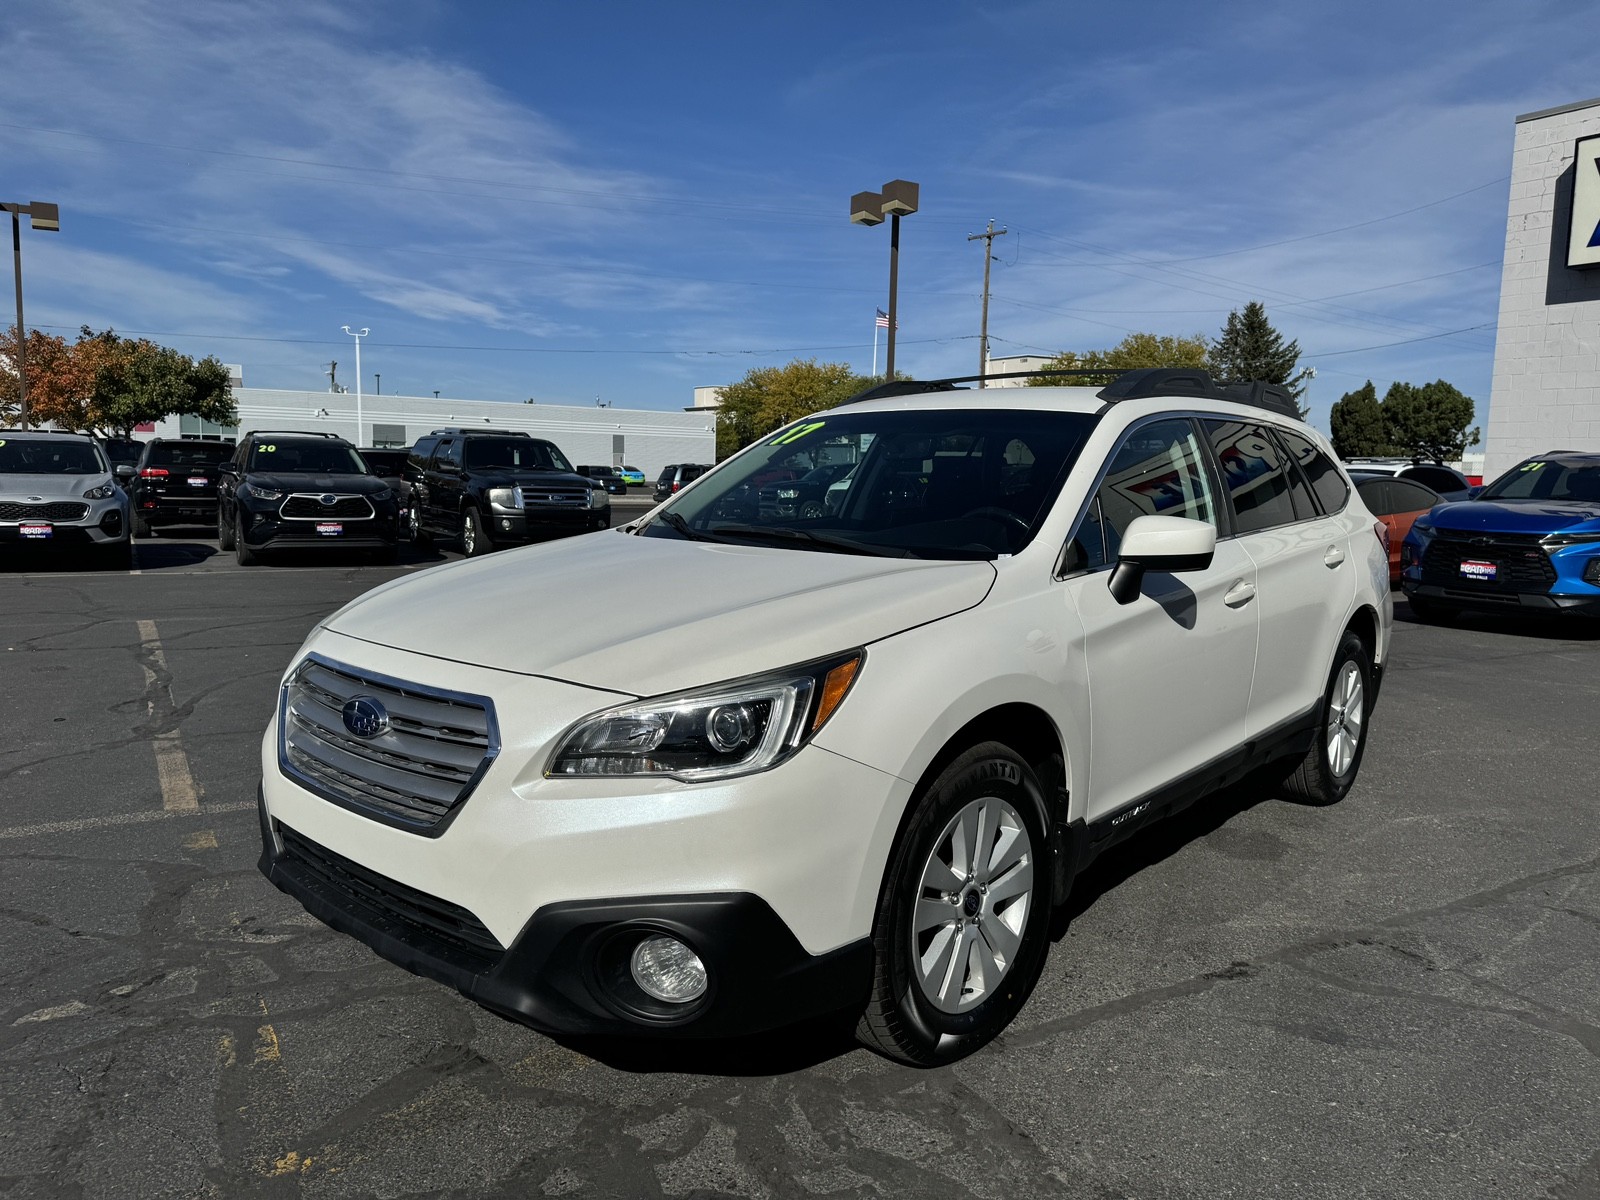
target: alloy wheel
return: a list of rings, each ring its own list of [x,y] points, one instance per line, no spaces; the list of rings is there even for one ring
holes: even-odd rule
[[[1325,738],[1329,768],[1335,777],[1342,777],[1350,770],[1360,745],[1364,712],[1364,690],[1360,668],[1356,663],[1348,661],[1343,664],[1330,692]]]

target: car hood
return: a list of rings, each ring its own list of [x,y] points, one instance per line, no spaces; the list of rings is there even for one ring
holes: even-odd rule
[[[1562,532],[1591,522],[1600,523],[1600,502],[1585,501],[1497,500],[1490,501],[1477,500],[1457,502],[1437,506],[1429,513],[1434,528],[1474,532],[1523,533],[1532,534]]]
[[[580,485],[586,487],[599,486],[599,481],[569,472],[534,470],[487,470],[473,469],[471,477],[473,482],[488,487],[571,485]]]
[[[98,473],[66,475],[54,474],[0,473],[0,497],[13,501],[26,501],[28,497],[36,496],[45,500],[82,499],[84,492],[113,481],[109,475]]]
[[[344,474],[280,473],[251,472],[244,479],[251,487],[288,492],[316,494],[320,493],[373,494],[383,490],[388,486],[382,479],[372,476]]]
[[[342,635],[411,652],[641,696],[660,694],[803,662],[865,644],[974,606],[988,593],[996,574],[990,562],[933,562],[630,536],[616,531],[580,536],[435,568],[359,597],[325,624]]]

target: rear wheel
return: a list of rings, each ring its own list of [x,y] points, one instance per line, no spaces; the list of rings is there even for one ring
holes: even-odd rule
[[[492,546],[476,509],[469,506],[463,513],[461,525],[460,537],[464,554],[468,557],[474,557],[490,552]]]
[[[1437,623],[1448,621],[1457,615],[1459,610],[1454,607],[1426,597],[1411,595],[1407,598],[1412,612],[1420,620]]]
[[[991,1040],[1013,1019],[1031,992],[1047,953],[1051,877],[1042,788],[1030,767],[1005,745],[987,741],[963,753],[920,796],[890,858],[873,925],[875,960],[871,998],[856,1030],[860,1040],[895,1059],[919,1065],[938,1065],[966,1056]]]
[[[1371,694],[1371,661],[1363,641],[1348,629],[1342,637],[1319,712],[1316,740],[1283,785],[1287,796],[1307,803],[1325,806],[1342,800],[1355,781],[1362,759],[1366,739],[1368,702]]]

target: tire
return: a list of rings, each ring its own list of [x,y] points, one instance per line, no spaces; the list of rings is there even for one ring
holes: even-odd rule
[[[421,526],[418,509],[414,503],[409,509],[408,518],[408,524],[410,540],[421,549],[427,549],[431,547],[433,539],[432,534]]]
[[[487,553],[493,548],[477,510],[469,506],[464,510],[461,523],[460,536],[463,551],[466,557],[476,557]]]
[[[973,1052],[997,1036],[1021,1009],[1036,982],[1048,949],[1052,876],[1043,790],[1032,769],[1011,750],[998,742],[984,742],[961,754],[916,800],[889,860],[875,915],[872,938],[875,957],[871,996],[857,1028],[858,1039],[893,1059],[923,1067],[950,1063]],[[987,845],[989,862],[965,852],[968,844]]]
[[[261,560],[258,552],[248,546],[240,528],[235,524],[232,530],[230,541],[236,553],[237,564],[241,567],[246,567],[259,565]]]
[[[819,519],[827,514],[824,504],[817,500],[809,500],[800,505],[798,515],[801,519]]]
[[[1343,799],[1352,786],[1359,771],[1366,741],[1372,669],[1366,646],[1356,634],[1347,630],[1341,639],[1325,692],[1317,711],[1316,740],[1285,781],[1282,789],[1288,798],[1315,805],[1330,805]]]
[[[146,519],[136,513],[131,516],[131,536],[141,539],[147,539],[152,537],[152,528]]]
[[[220,550],[225,551],[234,549],[234,526],[224,518],[221,507],[219,503],[217,523],[217,535]]]
[[[1419,620],[1432,623],[1440,623],[1452,620],[1460,611],[1454,607],[1426,597],[1412,595],[1407,597],[1412,612]]]

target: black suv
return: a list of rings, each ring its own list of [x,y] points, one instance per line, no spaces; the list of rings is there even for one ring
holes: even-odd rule
[[[157,438],[145,444],[134,466],[116,468],[132,501],[132,531],[135,537],[150,538],[154,527],[174,524],[209,525],[217,511],[217,482],[220,464],[233,455],[234,445],[217,440],[181,440]]]
[[[220,466],[217,512],[219,544],[223,550],[235,549],[240,566],[253,565],[263,550],[342,546],[375,550],[391,562],[397,553],[398,507],[395,491],[370,471],[351,443],[331,435],[294,432],[252,432],[241,439],[232,458]]]
[[[458,536],[468,557],[485,553],[502,543],[517,543],[608,528],[610,515],[609,496],[603,486],[580,475],[554,444],[519,431],[440,429],[416,441],[405,474],[411,489],[409,522],[412,539],[425,547],[435,535]]]

